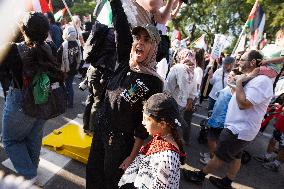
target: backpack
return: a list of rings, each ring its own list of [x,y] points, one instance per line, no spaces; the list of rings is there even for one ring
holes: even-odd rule
[[[33,90],[32,88],[33,93],[33,97],[34,97],[35,104],[43,104],[47,102],[48,101],[49,93],[50,84],[50,80],[47,74],[45,73],[41,73],[43,74],[38,74],[33,78],[32,82]]]
[[[22,90],[22,98],[23,96],[22,104],[22,108],[24,113],[29,116],[47,120],[58,116],[65,112],[67,108],[67,95],[65,87],[61,82],[56,80],[62,77],[63,79],[63,73],[59,70],[57,70],[56,65],[50,62],[44,62],[32,60],[27,56],[29,50],[25,43],[19,43],[15,45],[17,45],[18,51],[22,61],[22,77],[23,81]],[[15,80],[19,88],[21,86]],[[45,48],[49,47],[46,43]],[[57,78],[53,75],[58,75],[58,78]],[[44,49],[48,51],[52,49]]]

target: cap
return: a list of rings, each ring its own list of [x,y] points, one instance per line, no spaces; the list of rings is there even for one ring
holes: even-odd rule
[[[135,35],[139,32],[138,31],[142,30],[142,29],[147,31],[147,32],[152,40],[156,42],[158,44],[159,44],[161,40],[160,35],[157,29],[154,25],[150,24],[146,24],[148,25],[141,26],[137,26],[132,29],[132,34]]]
[[[180,119],[179,110],[178,104],[177,103],[173,97],[166,93],[158,93],[153,95],[145,102],[143,114],[144,113],[147,115],[152,117],[158,121],[162,121],[163,120],[169,123],[172,127],[181,126],[179,119]]]
[[[231,64],[235,62],[235,59],[232,57],[228,56],[226,57],[225,58],[223,64]]]

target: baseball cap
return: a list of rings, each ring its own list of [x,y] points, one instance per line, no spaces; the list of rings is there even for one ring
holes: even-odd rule
[[[141,30],[146,30],[151,39],[157,43],[158,44],[159,44],[161,40],[160,35],[157,29],[154,25],[150,24],[148,24],[141,26],[137,26],[132,29],[132,34],[135,35]]]
[[[153,95],[148,99],[144,105],[144,109],[143,113],[147,115],[152,117],[158,121],[165,121],[171,125],[173,127],[181,126],[179,119],[180,119],[179,108],[177,103],[174,98],[170,95],[166,93],[158,93]]]
[[[225,58],[223,62],[223,64],[231,64],[235,62],[235,58],[228,56],[226,57]]]

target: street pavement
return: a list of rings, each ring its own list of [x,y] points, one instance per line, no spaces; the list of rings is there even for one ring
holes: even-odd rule
[[[237,189],[247,189],[251,188],[260,189],[284,189],[284,166],[280,172],[272,172],[267,170],[258,162],[253,159],[247,164],[242,166],[237,178],[234,182],[233,186]],[[42,188],[47,189],[81,189],[85,188],[85,165],[75,160],[71,160],[45,184]],[[203,144],[198,144],[197,139],[200,127],[199,124],[203,117],[207,115],[206,108],[207,102],[205,101],[196,113],[197,115],[193,117],[192,125],[191,142],[186,148],[187,155],[187,163],[183,168],[194,170],[196,169],[200,169],[204,166],[199,161],[199,152],[207,152],[207,147]],[[67,123],[71,120],[78,119],[77,114],[83,113],[84,107],[83,102],[88,94],[86,90],[83,92],[77,88],[80,81],[77,77],[74,82],[75,98],[74,108],[69,110],[64,114],[56,118],[47,121],[44,131],[44,137],[50,133],[55,129],[59,128]],[[268,141],[273,129],[271,127],[266,130],[264,135],[260,134],[257,137],[246,149],[251,155],[261,155],[265,150]],[[186,181],[181,177],[180,189],[214,189],[215,187],[206,179],[202,185],[195,185]],[[0,162],[6,161],[7,157],[2,147],[0,147]],[[226,170],[226,164],[222,169],[213,174],[223,178]],[[1,164],[0,165],[0,170],[4,171],[7,174],[17,174],[12,171]],[[0,97],[0,114],[1,116],[4,105],[4,98]]]

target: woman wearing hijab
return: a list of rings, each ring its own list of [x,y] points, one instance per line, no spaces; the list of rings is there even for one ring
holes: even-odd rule
[[[142,124],[143,114],[142,116],[143,102],[147,100],[150,96],[156,93],[162,92],[163,87],[163,83],[154,68],[156,64],[156,54],[160,37],[158,32],[154,25],[136,26],[132,31],[133,41],[129,60],[119,59],[124,61],[120,62],[119,66],[110,80],[106,88],[105,97],[98,116],[98,123],[95,123],[94,134],[88,162],[86,170],[86,189],[97,188],[111,189],[118,188],[118,183],[124,171],[136,157],[143,142],[148,137],[148,133]],[[121,52],[117,48],[117,53]],[[120,33],[118,31],[118,39]]]
[[[171,68],[166,81],[165,90],[169,92],[174,98],[177,102],[180,108],[181,112],[181,117],[184,118],[182,121],[183,138],[186,144],[189,142],[190,124],[191,120],[187,120],[191,111],[192,111],[193,101],[195,97],[197,88],[196,78],[194,76],[194,71],[196,63],[195,54],[194,52],[184,48],[178,52],[178,63]]]
[[[79,66],[81,62],[81,50],[79,42],[77,39],[77,32],[75,28],[71,25],[68,25],[63,31],[63,37],[64,41],[58,50],[57,61],[62,64],[61,65],[61,70],[64,72],[65,76],[65,84],[67,91],[67,104],[69,108],[73,108],[74,96],[73,84],[74,78],[77,73]]]
[[[152,24],[156,25],[158,23],[165,25],[166,23],[171,17],[171,13],[175,14],[182,3],[180,0],[168,0],[165,4],[163,0],[109,0],[112,11],[112,20],[117,33],[121,33],[123,37],[116,41],[117,45],[117,49],[121,52],[118,55],[118,62],[121,62],[121,59],[129,59],[129,54],[131,47],[131,43],[125,43],[125,41],[132,41],[130,30],[136,26],[140,26],[148,24]],[[164,31],[159,31],[162,35],[166,35],[166,28],[164,25]],[[123,20],[123,22],[118,22],[118,20]]]

